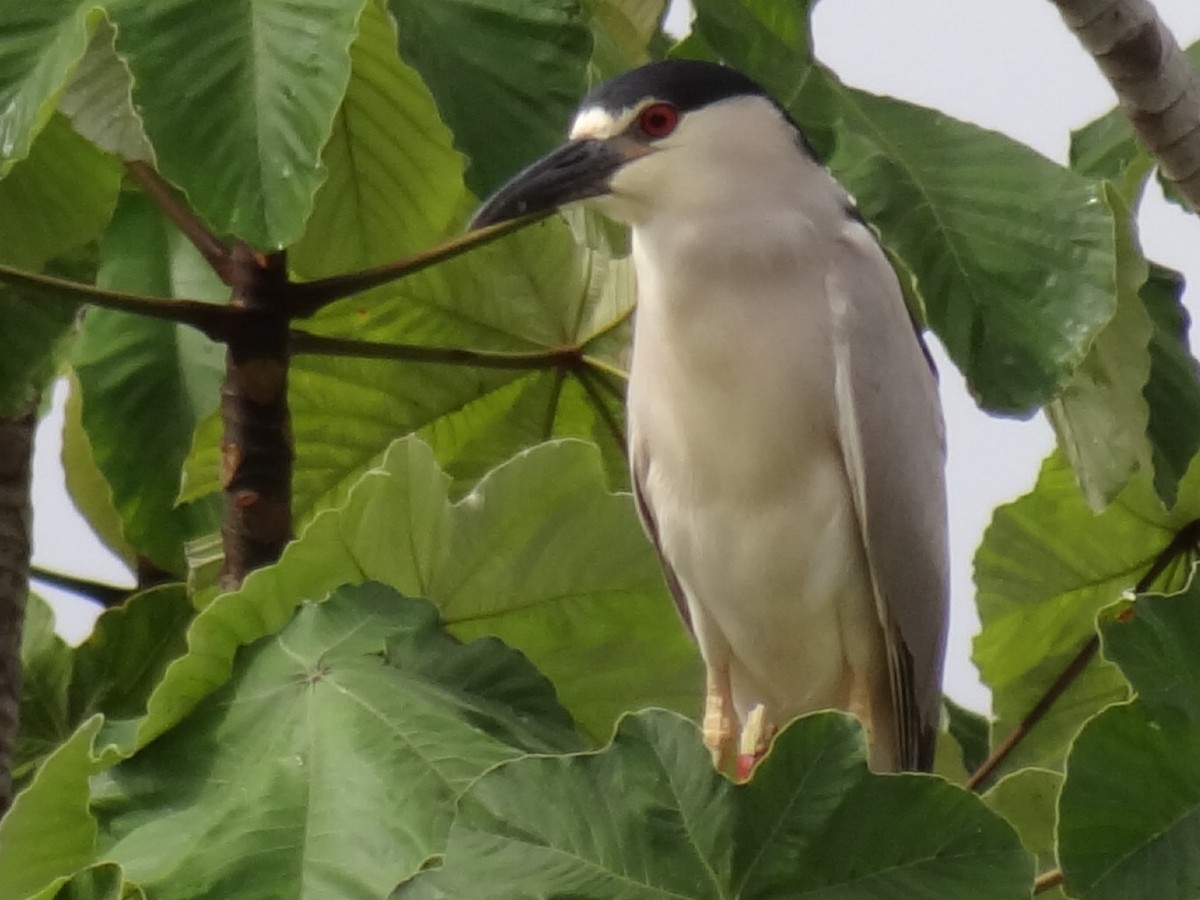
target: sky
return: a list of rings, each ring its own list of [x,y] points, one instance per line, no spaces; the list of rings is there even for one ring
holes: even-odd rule
[[[1050,0],[825,0],[816,6],[814,23],[816,54],[848,84],[930,106],[1020,140],[1052,159],[1065,163],[1070,132],[1111,108],[1116,98],[1091,59],[1061,21]],[[1054,444],[1051,432],[1041,415],[1027,422],[990,418],[976,409],[955,369],[934,341],[949,443],[947,474],[950,510],[952,609],[945,687],[952,699],[984,712],[991,702],[970,661],[970,640],[978,629],[971,578],[971,558],[995,507],[1026,492],[1033,485],[1040,462]],[[59,385],[53,410],[39,428],[34,469],[34,560],[36,565],[121,585],[133,583],[123,565],[100,546],[67,497],[58,460],[63,390]],[[1152,185],[1141,218],[1141,240],[1149,257],[1186,273],[1190,285],[1184,297],[1194,320],[1200,311],[1200,233],[1200,221],[1165,203]],[[1158,11],[1184,47],[1200,38],[1200,1],[1158,0]],[[45,591],[55,605],[61,632],[72,642],[84,638],[97,610],[69,595]],[[667,25],[677,34],[685,32],[691,14],[687,2],[673,2]]]

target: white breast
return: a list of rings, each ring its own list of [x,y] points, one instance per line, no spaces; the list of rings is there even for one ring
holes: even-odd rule
[[[684,588],[701,650],[711,669],[728,664],[739,719],[760,702],[777,724],[811,709],[848,706],[852,669],[867,666],[882,639],[848,481],[840,454],[834,398],[830,311],[825,292],[823,229],[791,208],[765,209],[760,204],[744,222],[733,213],[710,219],[658,220],[634,228],[633,243],[639,298],[629,392],[631,451],[644,468],[643,493],[655,519],[661,548]]]

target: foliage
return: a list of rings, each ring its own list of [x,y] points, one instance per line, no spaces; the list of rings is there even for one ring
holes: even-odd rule
[[[664,3],[621,0],[0,0],[0,264],[95,286],[87,296],[0,270],[0,415],[27,406],[57,372],[68,373],[67,480],[79,507],[113,548],[189,582],[142,591],[107,613],[77,649],[55,637],[48,608],[31,597],[21,652],[25,678],[15,806],[0,824],[0,897],[511,897],[1028,897],[1034,874],[1061,865],[1070,897],[1200,897],[1198,592],[1190,564],[1200,506],[1200,388],[1177,276],[1145,259],[1137,238],[1137,205],[1152,166],[1115,112],[1075,134],[1068,169],[1004,137],[929,109],[848,88],[812,54],[807,4],[786,0],[697,0],[694,33],[676,45],[658,27]],[[559,139],[574,103],[598,77],[666,53],[727,60],[767,84],[851,191],[894,262],[915,315],[939,336],[985,409],[1023,417],[1046,407],[1061,441],[1030,494],[998,511],[975,560],[982,628],[974,653],[995,700],[995,723],[949,705],[938,776],[868,773],[860,730],[848,716],[821,712],[790,724],[749,784],[736,785],[714,770],[696,735],[700,672],[626,492],[621,398],[634,289],[623,235],[573,210],[473,252],[337,302],[295,324],[304,336],[406,349],[393,360],[299,353],[288,369],[296,541],[236,590],[218,595],[197,548],[214,546],[223,451],[216,414],[222,347],[183,324],[105,308],[119,292],[222,303],[227,289],[186,237],[121,170],[128,160],[156,166],[211,228],[264,252],[282,250],[297,281],[380,265],[458,234],[480,195]],[[1018,722],[1097,628],[1104,648],[1009,758],[981,799],[957,783]],[[571,365],[543,364],[565,350]]]

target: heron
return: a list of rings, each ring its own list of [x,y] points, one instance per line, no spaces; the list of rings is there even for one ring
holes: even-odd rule
[[[581,101],[564,144],[519,172],[482,205],[472,221],[476,228],[581,201],[629,227],[637,302],[627,391],[628,455],[637,509],[683,619],[697,643],[707,671],[702,737],[718,763],[740,754],[761,757],[773,732],[794,718],[822,708],[848,711],[864,723],[869,763],[875,771],[930,770],[938,731],[948,606],[944,428],[933,364],[887,255],[849,196],[817,157],[794,119],[755,80],[730,67],[705,61],[665,60],[637,67],[598,86]]]

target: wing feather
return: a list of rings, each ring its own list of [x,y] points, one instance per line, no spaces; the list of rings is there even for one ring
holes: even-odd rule
[[[839,432],[887,644],[901,765],[908,770],[931,768],[940,712],[942,663],[946,636],[948,593],[944,431],[936,383],[927,352],[909,316],[895,274],[873,235],[856,217],[849,216],[832,254],[826,284],[833,314]]]

